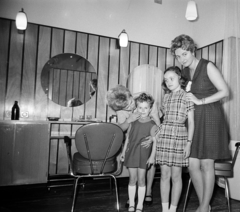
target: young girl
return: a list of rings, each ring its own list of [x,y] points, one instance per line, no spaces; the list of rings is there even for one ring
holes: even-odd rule
[[[183,78],[181,78],[181,70],[177,66],[169,67],[164,73],[164,77],[163,88],[168,89],[164,96],[163,105],[161,109],[163,111],[164,119],[159,132],[156,137],[157,138],[156,149],[156,163],[161,165],[161,182],[160,189],[163,211],[164,212],[175,212],[178,204],[182,189],[182,181],[181,177],[182,173],[182,167],[188,166],[188,158],[190,154],[192,140],[194,129],[194,107],[193,103],[186,100],[186,93],[183,89],[185,82]],[[170,210],[169,208],[170,180],[172,180],[171,203]],[[185,125],[186,119],[188,122],[188,131]],[[161,111],[159,116],[162,116]]]
[[[142,93],[135,100],[137,107],[137,111],[142,116],[137,120],[131,123],[130,127],[128,129],[127,135],[122,154],[121,153],[120,159],[123,161],[125,166],[128,167],[129,173],[129,184],[128,188],[129,200],[129,206],[128,211],[135,211],[135,202],[136,186],[136,182],[138,182],[138,201],[136,209],[136,212],[141,212],[143,208],[143,203],[145,195],[146,189],[145,183],[146,169],[152,165],[155,161],[155,157],[156,143],[155,134],[157,127],[154,121],[149,117],[154,101],[152,97],[146,93]],[[142,141],[151,135],[153,140],[152,148],[145,148],[141,146]]]

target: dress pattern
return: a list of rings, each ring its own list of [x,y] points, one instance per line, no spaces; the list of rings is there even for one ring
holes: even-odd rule
[[[185,167],[189,165],[188,159],[184,159],[184,149],[187,143],[187,139],[188,135],[186,125],[185,127],[185,122],[187,118],[187,114],[189,111],[194,109],[194,104],[186,100],[186,93],[182,88],[178,91],[169,93],[164,95],[163,105],[161,109],[162,109],[164,116],[164,120],[156,137],[157,138],[156,153],[156,163],[163,165],[172,166]]]
[[[195,127],[190,157],[201,159],[229,159],[230,157],[229,146],[228,148],[229,137],[224,115],[220,101],[212,103],[201,105],[195,105],[195,109],[194,116]],[[191,92],[199,99],[205,98],[212,95],[217,92],[217,90],[210,80],[207,73],[207,65],[211,62],[204,59],[201,59],[198,64],[194,73],[192,81]],[[183,76],[190,80],[190,72],[188,67],[183,70]]]
[[[154,121],[151,120],[148,122],[143,123],[138,120],[131,124],[131,128],[129,134],[129,142],[126,150],[124,164],[126,167],[133,168],[140,168],[145,169],[147,168],[146,163],[148,159],[150,156],[152,150],[152,146],[147,148],[146,147],[142,147],[141,144],[150,134],[152,127],[156,125]]]

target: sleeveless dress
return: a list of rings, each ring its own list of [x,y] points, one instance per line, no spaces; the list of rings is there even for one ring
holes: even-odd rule
[[[145,169],[147,168],[146,163],[148,159],[150,156],[152,150],[152,146],[148,147],[149,148],[143,147],[141,145],[142,141],[144,141],[146,137],[150,136],[150,132],[152,128],[152,127],[156,125],[154,121],[150,120],[149,122],[142,123],[137,120],[131,124],[131,128],[129,134],[129,142],[127,147],[125,156],[124,165],[129,168],[140,168]]]
[[[226,124],[224,115],[220,101],[218,101],[213,103],[201,105],[195,105],[195,109],[194,116],[195,127],[190,157],[201,159],[230,159],[230,154],[228,145],[229,141],[229,136]],[[217,90],[210,80],[207,73],[207,66],[210,61],[204,60],[206,59],[201,59],[198,64],[195,71],[192,81],[191,92],[199,99],[205,98],[212,95],[217,92]],[[183,76],[191,81],[189,68],[185,68],[182,73]]]
[[[163,105],[162,108],[164,116],[164,120],[160,127],[160,130],[156,136],[157,140],[156,149],[156,163],[162,165],[182,167],[185,167],[189,165],[189,160],[184,158],[184,148],[186,148],[188,135],[186,126],[185,125],[186,120],[188,111],[193,110],[194,108],[194,104],[186,100],[186,93],[182,88],[178,91],[169,93],[164,95]]]

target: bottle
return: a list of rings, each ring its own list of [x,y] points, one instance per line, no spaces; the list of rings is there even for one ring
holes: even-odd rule
[[[19,120],[20,110],[20,109],[18,105],[18,101],[15,101],[15,102],[12,108],[11,119],[12,120]]]

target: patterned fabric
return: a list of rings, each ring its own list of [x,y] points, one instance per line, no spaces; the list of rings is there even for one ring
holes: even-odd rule
[[[181,89],[181,90],[167,94],[166,93],[164,97],[162,110],[164,115],[164,120],[161,126],[160,130],[157,135],[156,158],[156,163],[162,165],[183,167],[188,166],[188,159],[184,159],[184,149],[187,143],[187,135],[188,137],[187,129],[185,125],[185,120],[186,122],[188,112],[194,109],[193,103],[186,101],[186,92]]]
[[[230,159],[230,154],[228,146],[229,138],[228,132],[225,120],[224,115],[220,101],[212,103],[201,105],[195,105],[194,117],[195,127],[190,157],[202,159]],[[217,90],[210,80],[207,73],[207,65],[210,62],[204,59],[201,59],[198,64],[195,71],[192,81],[191,92],[199,99],[205,98],[214,94],[218,91]],[[185,68],[182,73],[184,77],[190,80],[190,72],[188,68]]]
[[[142,147],[141,144],[145,139],[146,137],[150,136],[150,133],[153,126],[155,126],[155,122],[151,120],[148,122],[143,123],[137,120],[131,124],[131,128],[129,134],[129,142],[126,151],[125,157],[124,164],[126,167],[135,168],[139,168],[146,169],[146,163],[151,153],[152,149],[152,147]]]

